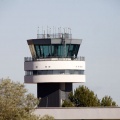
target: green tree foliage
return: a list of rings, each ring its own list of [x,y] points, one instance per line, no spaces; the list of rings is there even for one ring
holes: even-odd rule
[[[74,107],[74,104],[69,100],[64,100],[63,105],[62,103],[62,107]]]
[[[25,89],[24,85],[17,82],[18,83],[13,82],[9,79],[4,79],[6,80],[1,80],[0,85],[0,120],[40,120],[40,117],[36,116],[33,114],[32,113],[35,108],[38,104],[38,99],[33,96],[35,95],[31,94],[28,94],[26,89]]]
[[[74,89],[74,96],[73,93],[70,93],[69,98],[71,102],[73,102],[76,107],[85,107],[96,106],[100,106],[100,102],[98,98],[97,99],[97,95],[95,95],[93,91],[89,90],[86,86],[79,86],[78,89],[77,87],[75,91]]]
[[[114,102],[110,96],[106,96],[102,98],[101,102],[101,106],[117,106],[115,100]]]
[[[69,100],[64,102],[62,106],[65,107],[72,107],[72,105],[76,107],[90,107],[95,106],[93,107],[100,106],[116,106],[116,102],[112,100],[113,99],[109,96],[107,96],[103,97],[101,101],[98,98],[96,94],[94,94],[94,92],[90,90],[85,86],[80,86],[74,90],[74,95],[72,91],[69,95]]]
[[[54,120],[54,117],[48,115],[44,115],[44,116],[39,119],[41,120]]]

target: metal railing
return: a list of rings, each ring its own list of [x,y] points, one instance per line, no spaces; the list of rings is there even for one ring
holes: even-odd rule
[[[81,56],[76,58],[71,57],[70,59],[70,57],[66,58],[68,57],[64,58],[55,57],[49,58],[38,58],[40,59],[36,58],[28,57],[24,57],[24,61],[26,62],[33,61],[72,61],[70,60],[77,61],[85,61],[85,57]]]
[[[37,39],[46,38],[61,38],[66,39],[64,38],[68,39],[72,39],[72,34],[66,33],[56,33],[54,34],[37,34]]]

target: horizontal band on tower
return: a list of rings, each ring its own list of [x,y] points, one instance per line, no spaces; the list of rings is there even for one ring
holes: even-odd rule
[[[84,74],[84,70],[34,70],[32,71],[27,71],[26,70],[25,75],[48,75],[46,74],[50,75],[49,74],[53,75],[56,74],[70,74],[74,75],[79,74]]]

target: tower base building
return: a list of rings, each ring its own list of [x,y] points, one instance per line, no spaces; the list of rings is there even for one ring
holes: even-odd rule
[[[38,35],[37,39],[33,39],[27,40],[28,46],[29,46],[32,57],[25,57],[24,68],[25,72],[24,81],[26,83],[37,84],[37,97],[40,98],[40,102],[39,107],[60,107],[64,101],[68,99],[68,95],[72,90],[72,83],[80,83],[85,82],[85,77],[84,73],[85,69],[85,58],[83,57],[78,57],[78,53],[80,46],[82,42],[82,39],[72,39],[72,35],[68,33],[60,33],[56,34],[38,34]]]

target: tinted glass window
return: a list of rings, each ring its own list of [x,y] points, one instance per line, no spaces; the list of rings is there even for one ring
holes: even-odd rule
[[[37,57],[39,58],[40,56],[40,50],[39,45],[36,45],[35,48]]]
[[[35,70],[33,71],[27,71],[28,73],[26,74],[33,75],[31,74],[35,75],[39,75],[52,74],[84,74],[84,70]]]
[[[35,45],[35,49],[37,58],[41,58],[41,57],[45,58],[52,57],[61,57],[59,58],[64,57],[73,57],[75,54],[76,58],[78,53],[79,47],[79,45],[73,44],[68,44],[64,45],[60,44],[55,44],[53,45]]]

